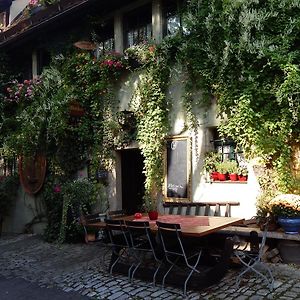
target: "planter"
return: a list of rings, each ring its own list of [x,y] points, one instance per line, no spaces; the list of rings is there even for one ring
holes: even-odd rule
[[[210,175],[211,179],[214,181],[218,180],[218,177],[219,173],[217,172],[212,172]]]
[[[156,211],[149,211],[148,214],[150,220],[157,220],[158,218],[158,212]]]
[[[237,181],[238,179],[238,175],[234,173],[233,174],[229,174],[229,177],[231,181]]]
[[[300,243],[296,241],[286,240],[282,240],[278,243],[278,247],[280,254],[280,255],[284,263],[292,263],[300,265],[300,258],[299,254],[300,250]]]
[[[243,181],[243,182],[247,181],[248,177],[249,176],[239,175],[238,174],[238,179],[239,181]]]
[[[300,217],[278,217],[278,222],[283,229],[284,229],[285,233],[290,234],[299,234],[300,230]]]
[[[131,68],[136,69],[136,68],[140,68],[142,65],[138,60],[132,57],[129,57],[128,60],[128,64],[129,64]]]
[[[45,7],[43,6],[34,6],[36,7],[32,7],[29,12],[31,16],[36,14],[43,10],[45,10]]]
[[[71,101],[69,105],[69,113],[71,117],[81,117],[83,116],[85,112],[82,106],[76,101]]]
[[[218,173],[218,180],[223,181],[225,181],[227,178],[227,174]]]

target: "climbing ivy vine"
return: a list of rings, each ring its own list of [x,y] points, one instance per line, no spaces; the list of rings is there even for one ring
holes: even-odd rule
[[[227,115],[220,127],[222,133],[235,139],[243,148],[248,157],[260,157],[268,168],[273,168],[277,171],[277,187],[281,192],[293,191],[293,178],[290,171],[291,147],[291,141],[299,139],[299,115],[300,111],[299,86],[299,61],[300,3],[296,1],[261,1],[257,0],[249,1],[224,1],[220,0],[208,1],[197,1],[191,0],[185,13],[186,35],[182,37],[181,57],[181,63],[185,65],[191,79],[196,78],[201,79],[202,89],[208,93],[217,97],[220,115]]]
[[[132,47],[125,51],[127,59],[113,52],[96,59],[89,52],[72,53],[56,57],[50,68],[43,73],[39,86],[34,83],[28,98],[9,101],[7,93],[1,91],[1,130],[1,147],[19,154],[29,154],[38,150],[46,151],[48,156],[52,157],[51,168],[59,175],[69,179],[91,158],[95,166],[112,167],[114,150],[125,142],[120,140],[120,126],[118,122],[118,98],[115,94],[117,83],[124,73],[139,70],[139,81],[130,105],[136,117],[136,138],[139,143],[144,159],[146,180],[145,184],[146,192],[145,199],[157,197],[161,189],[163,176],[163,156],[164,140],[169,130],[169,114],[171,106],[166,95],[169,82],[170,70],[176,62],[187,75],[183,103],[191,127],[196,130],[199,125],[193,109],[209,103],[212,97],[216,97],[220,116],[224,117],[220,129],[221,133],[234,139],[248,157],[260,157],[266,168],[276,173],[274,189],[290,193],[295,189],[294,179],[290,171],[292,141],[300,141],[300,37],[300,2],[296,0],[189,0],[183,16],[183,30],[175,36],[167,38],[160,46],[146,43]],[[85,112],[73,125],[68,113],[69,104],[75,101]],[[61,217],[65,223],[67,202]],[[202,91],[202,97],[195,97],[195,91]],[[130,66],[130,60],[136,60],[135,66]],[[7,81],[4,86],[13,90],[13,86],[7,86]],[[262,187],[267,190],[268,183]]]
[[[136,48],[136,53],[142,52],[145,58],[142,62],[144,64],[142,68],[143,72],[140,76],[140,80],[132,101],[132,103],[137,119],[137,137],[144,159],[144,170],[146,178],[145,183],[145,202],[147,209],[154,209],[156,205],[156,201],[161,191],[163,176],[163,164],[164,140],[168,132],[169,126],[168,117],[169,105],[166,96],[166,90],[168,86],[170,70],[170,66],[168,63],[168,57],[161,49],[153,45],[144,44],[140,46],[143,49]]]

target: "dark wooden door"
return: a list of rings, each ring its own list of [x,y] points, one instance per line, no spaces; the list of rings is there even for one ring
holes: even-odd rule
[[[144,188],[145,176],[143,173],[143,157],[139,149],[132,149],[128,150],[121,150],[121,158],[122,180],[122,207],[128,214],[132,214],[141,210],[142,203],[144,194]]]

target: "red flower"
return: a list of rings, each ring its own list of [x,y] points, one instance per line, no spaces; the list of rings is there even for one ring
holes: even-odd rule
[[[58,185],[56,185],[53,190],[55,194],[56,193],[60,193],[61,191],[61,187]]]
[[[155,46],[149,46],[149,50],[150,52],[154,52],[155,50]]]

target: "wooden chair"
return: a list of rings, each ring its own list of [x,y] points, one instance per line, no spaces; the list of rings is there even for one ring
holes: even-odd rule
[[[242,249],[239,244],[238,244],[233,253],[238,260],[244,268],[243,268],[242,272],[238,275],[236,279],[236,283],[237,287],[239,286],[242,278],[245,274],[251,272],[255,275],[263,279],[267,284],[268,288],[272,291],[274,287],[274,278],[271,270],[267,264],[262,261],[262,258],[267,236],[267,230],[268,226],[266,224],[265,227],[262,238],[261,243],[259,243],[259,239],[257,231],[250,231],[250,239],[249,244],[244,245]]]
[[[109,240],[109,245],[112,251],[111,262],[109,269],[110,274],[112,275],[113,271],[113,269],[119,261],[123,258],[129,259],[129,251],[128,251],[130,243],[129,238],[128,232],[123,220],[119,220],[107,219],[105,221],[106,225],[106,229],[108,234]],[[130,275],[129,278],[130,280]]]
[[[100,222],[104,222],[106,215],[105,213],[93,213],[95,214],[81,215],[79,218],[79,224],[82,225],[84,232],[84,237],[85,243],[89,244],[92,243],[103,240],[103,238],[107,238],[103,235],[105,235],[105,231],[103,230],[92,230],[89,226],[89,224]]]
[[[168,275],[172,270],[175,267],[186,270],[187,274],[184,284],[183,293],[185,297],[187,290],[187,285],[189,280],[194,273],[200,273],[198,267],[202,253],[202,248],[187,246],[183,242],[180,224],[164,223],[157,221],[158,231],[159,238],[162,244],[166,260],[169,267],[168,268],[163,277],[162,283],[162,287],[164,287],[165,280]]]
[[[84,240],[86,244],[95,244],[95,243],[100,246],[101,246],[102,255],[101,260],[101,264],[106,267],[106,258],[107,256],[110,252],[110,247],[108,247],[108,243],[109,241],[107,233],[105,228],[96,230],[90,227],[89,228],[89,224],[100,222],[104,222],[106,217],[106,213],[96,213],[92,214],[86,215],[81,215],[79,219],[79,224],[82,225],[84,232]]]
[[[152,278],[153,282],[155,286],[156,276],[161,266],[162,261],[157,250],[157,244],[154,236],[150,229],[149,222],[147,221],[125,221],[126,226],[129,233],[130,243],[129,247],[131,250],[134,260],[129,270],[129,276],[132,281],[135,273],[141,265],[154,262],[156,264],[156,268]],[[131,270],[133,272],[130,274]]]
[[[112,219],[116,217],[121,217],[126,215],[124,211],[125,210],[116,210],[112,211],[108,211],[106,214],[106,219]]]

